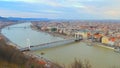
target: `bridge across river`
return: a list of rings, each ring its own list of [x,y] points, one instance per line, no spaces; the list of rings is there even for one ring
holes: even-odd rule
[[[72,38],[74,39],[68,39],[57,41],[52,42],[48,43],[41,44],[37,45],[29,45],[28,47],[22,48],[21,47],[20,51],[30,51],[28,50],[32,51],[35,50],[39,50],[43,49],[48,48],[59,46],[63,46],[61,45],[72,43],[76,41],[76,38]],[[80,38],[79,40],[81,40]],[[78,39],[77,40],[78,42]]]
[[[22,28],[27,29],[25,28],[30,28],[30,26],[20,26],[18,27],[7,27],[7,29],[18,28]]]
[[[25,51],[32,50],[30,51],[35,50],[40,50],[45,48],[49,48],[57,46],[61,46],[65,44],[73,43],[73,42],[82,40],[83,38],[83,36],[81,34],[77,33],[76,33],[74,38],[61,40],[60,41],[56,41],[42,44],[36,45],[30,45],[30,41],[31,40],[27,39],[27,46],[29,47],[21,48],[20,51]]]

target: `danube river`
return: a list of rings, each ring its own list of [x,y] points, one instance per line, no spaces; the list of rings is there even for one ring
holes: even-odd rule
[[[69,68],[69,65],[73,62],[75,58],[78,59],[84,60],[88,59],[92,66],[92,68],[120,68],[120,53],[117,53],[112,50],[104,48],[97,46],[88,46],[86,43],[82,42],[73,42],[75,43],[66,44],[63,46],[59,46],[51,48],[44,49],[42,50],[38,50],[31,53],[33,53],[37,55],[39,55],[43,52],[46,54],[42,55],[40,56],[42,56],[50,60],[61,64],[62,65],[68,66],[68,68]],[[7,28],[2,29],[2,33],[7,37],[13,42],[17,44],[17,45],[21,47],[25,47],[27,46],[26,39],[30,39],[30,43],[31,45],[35,45],[45,43],[61,40],[63,40],[62,38],[56,37],[53,36],[46,33],[40,32],[36,32],[38,31],[33,30],[30,28],[9,28],[5,27]],[[20,24],[9,26],[11,27],[15,27],[30,26],[30,23],[22,23],[24,24]]]

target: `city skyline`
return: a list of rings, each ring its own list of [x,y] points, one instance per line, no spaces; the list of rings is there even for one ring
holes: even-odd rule
[[[120,0],[105,0],[107,1],[101,0],[0,0],[0,5],[1,3],[0,10],[0,16],[9,17],[26,17],[31,18],[29,17],[38,18],[42,18],[59,19],[120,19],[120,7],[119,9],[120,3],[119,5],[120,1]]]

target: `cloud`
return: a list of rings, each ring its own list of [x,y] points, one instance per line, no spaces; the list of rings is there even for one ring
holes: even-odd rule
[[[12,2],[35,2],[32,0],[28,1],[30,0],[2,0],[0,1]]]
[[[102,1],[100,0],[0,0],[1,1],[15,2],[20,2],[31,3],[40,4],[44,4],[55,7],[78,7],[79,6],[80,7],[84,5],[80,5],[83,3],[81,2],[89,2]]]
[[[64,13],[62,11],[52,10],[46,10],[42,12],[53,13]]]
[[[44,4],[55,7],[61,7],[63,5],[57,1],[53,0],[36,0],[36,3],[40,3]]]
[[[114,18],[119,18],[120,20],[120,9],[112,8],[108,9],[105,9],[103,13],[105,15],[103,16]]]
[[[45,13],[52,14],[56,14],[65,13],[62,11],[60,11],[47,9],[48,10],[35,10],[31,12],[40,13]]]
[[[27,3],[40,4],[44,4],[55,7],[62,6],[62,4],[61,4],[55,0],[0,0],[2,1],[15,2],[23,2]]]

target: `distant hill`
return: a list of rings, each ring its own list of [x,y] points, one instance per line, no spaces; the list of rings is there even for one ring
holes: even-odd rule
[[[4,17],[0,17],[0,20],[8,20],[8,19]]]
[[[0,15],[0,21],[49,21],[49,19],[47,18],[26,18],[14,17],[1,17]]]
[[[49,19],[47,18],[25,18],[13,17],[8,17],[9,20],[16,20],[20,21],[18,20],[25,21],[49,21]]]
[[[11,20],[5,17],[1,17],[0,15],[0,21],[7,22],[17,22],[17,20]]]

